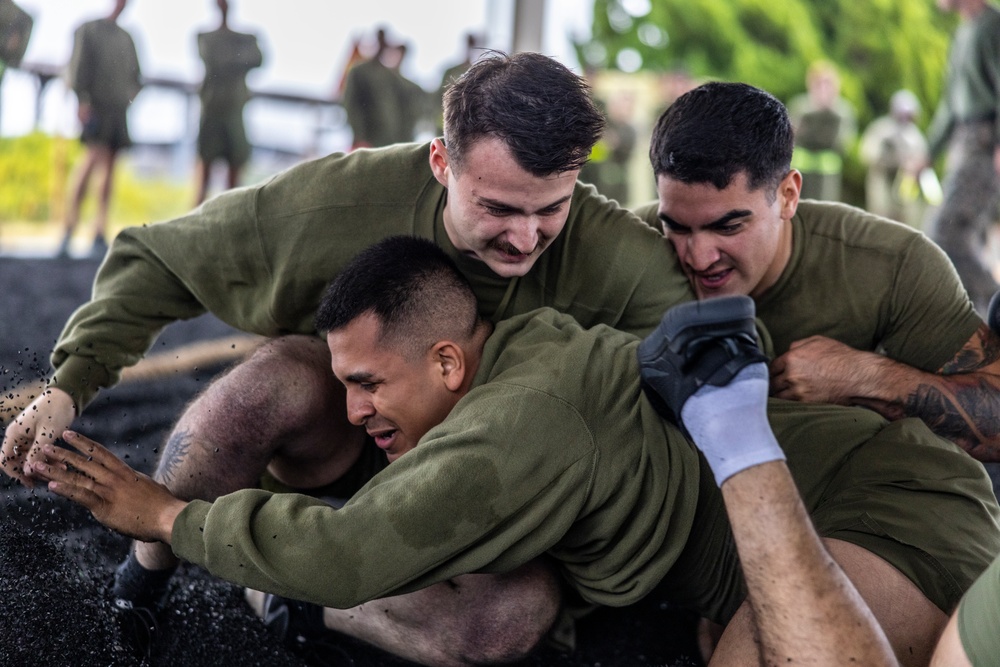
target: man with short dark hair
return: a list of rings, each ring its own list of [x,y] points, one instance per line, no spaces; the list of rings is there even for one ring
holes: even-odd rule
[[[785,562],[759,557],[774,545],[767,519],[740,514],[739,494],[753,493],[754,483],[781,484],[780,502],[804,502],[817,528],[800,516],[787,549],[799,552],[799,538],[816,540],[803,552],[818,568],[796,582],[821,584],[822,603],[808,609],[824,635],[797,637],[795,657],[840,656],[844,664],[890,662],[889,644],[903,664],[924,664],[953,604],[1000,548],[999,511],[982,467],[913,418],[889,423],[867,410],[772,401],[766,413],[766,372],[754,342],[752,311],[684,314],[675,328],[670,315],[648,341],[602,326],[586,330],[567,316],[545,308],[492,324],[477,315],[474,293],[443,251],[426,240],[398,236],[364,250],[336,277],[322,300],[316,323],[326,337],[333,374],[346,388],[347,418],[367,431],[383,464],[350,481],[357,491],[338,511],[316,497],[247,488],[209,502],[180,500],[74,433],[67,440],[95,462],[47,448],[52,463],[29,464],[36,476],[57,481],[52,490],[86,504],[102,522],[135,537],[169,542],[176,555],[238,584],[312,604],[266,600],[270,620],[290,619],[285,631],[293,637],[310,625],[346,631],[416,661],[435,664],[484,664],[518,659],[544,636],[554,622],[598,605],[627,606],[653,591],[729,625],[718,652],[720,664],[756,664],[760,654],[754,628],[788,631],[792,599],[774,595],[789,588],[770,580],[799,572],[796,558],[769,576],[758,571]],[[659,398],[679,414],[702,454],[657,409],[640,386],[640,367]],[[332,456],[322,442],[311,446],[316,466]],[[734,502],[740,530],[731,535],[725,509]],[[740,558],[756,567],[744,584]],[[824,642],[826,633],[842,633],[850,642]],[[65,462],[91,476],[60,471]],[[333,495],[330,487],[310,490],[313,496]],[[735,330],[717,338],[714,329]]]
[[[186,216],[166,223],[126,229],[116,240],[96,279],[93,299],[71,316],[52,356],[55,373],[49,388],[8,427],[0,460],[3,471],[29,485],[35,480],[21,466],[65,429],[101,388],[115,383],[120,369],[140,359],[164,324],[209,311],[235,327],[272,338],[244,362],[213,383],[182,415],[163,449],[156,477],[182,498],[208,498],[257,484],[266,468],[277,481],[292,479],[310,489],[363,473],[371,462],[362,453],[374,449],[364,431],[345,421],[343,388],[330,373],[328,350],[313,328],[314,313],[328,279],[363,249],[390,235],[407,234],[435,240],[469,277],[482,315],[495,322],[545,305],[567,313],[585,326],[604,324],[642,335],[653,329],[667,306],[693,297],[664,239],[576,178],[604,124],[584,81],[557,62],[540,54],[524,53],[508,57],[496,54],[476,62],[447,95],[445,136],[431,142],[334,155],[297,166],[260,186],[221,194]],[[118,574],[114,595],[138,608],[157,609],[177,559],[163,545],[138,543]],[[319,441],[335,455],[319,466],[309,448]]]
[[[660,200],[637,211],[649,224],[663,228],[699,298],[736,294],[751,295],[773,343],[771,394],[779,398],[869,407],[890,419],[912,416],[922,418],[935,433],[952,440],[982,462],[1000,460],[1000,340],[979,317],[945,254],[919,232],[842,204],[798,200],[802,177],[790,167],[793,144],[791,126],[783,104],[766,92],[741,83],[708,83],[681,97],[657,120],[649,153]]]

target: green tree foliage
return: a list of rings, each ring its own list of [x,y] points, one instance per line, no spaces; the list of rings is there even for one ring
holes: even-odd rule
[[[35,132],[24,136],[0,138],[0,218],[0,222],[49,222],[61,215],[65,205],[73,168],[83,156],[83,149],[78,141]],[[140,178],[131,170],[126,156],[117,166],[110,215],[113,224],[141,224],[178,216],[188,209],[193,197],[190,183],[179,184],[161,179]],[[87,197],[82,214],[84,219],[94,215],[94,203],[99,179],[95,176],[91,182],[91,196]]]
[[[823,59],[833,61],[841,71],[843,95],[856,106],[862,125],[885,112],[891,94],[901,88],[910,88],[924,104],[926,117],[933,108],[940,92],[948,42],[956,21],[934,9],[934,0],[749,0],[651,0],[647,3],[624,0],[595,0],[592,42],[577,45],[581,61],[594,68],[619,69],[619,61],[640,62],[641,70],[666,71],[682,66],[696,78],[742,81],[764,88],[786,101],[804,90],[805,75],[810,63]],[[630,14],[637,6],[648,12],[641,16]],[[640,58],[619,58],[623,52]]]
[[[936,10],[934,0],[650,0],[595,0],[591,42],[576,45],[580,61],[590,68],[660,71],[683,69],[699,80],[714,79],[745,82],[767,90],[785,102],[805,90],[805,75],[810,64],[818,60],[831,60],[841,73],[842,95],[855,106],[860,128],[887,111],[889,98],[895,91],[906,87],[914,92],[923,105],[922,123],[927,124],[940,94],[950,36],[957,20]],[[864,168],[850,155],[845,168],[845,193],[853,203],[860,203]]]

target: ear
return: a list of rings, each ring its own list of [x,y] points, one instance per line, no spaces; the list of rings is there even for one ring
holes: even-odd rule
[[[444,142],[441,138],[436,138],[432,140],[430,147],[429,162],[431,170],[436,180],[445,187],[448,187],[450,169],[447,151]]]
[[[799,201],[802,184],[802,174],[797,170],[791,169],[778,186],[777,194],[777,198],[780,208],[780,218],[784,220],[789,220],[795,215]]]
[[[432,348],[431,352],[433,361],[437,366],[444,384],[449,391],[456,392],[460,390],[465,380],[467,368],[464,350],[457,344],[450,341],[440,341]]]

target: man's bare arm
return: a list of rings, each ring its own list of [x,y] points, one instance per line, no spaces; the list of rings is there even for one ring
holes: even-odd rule
[[[955,356],[935,373],[924,372],[875,353],[859,351],[826,337],[814,336],[794,343],[788,352],[771,363],[771,392],[778,398],[811,402],[824,402],[867,407],[890,419],[918,416],[937,434],[954,442],[980,461],[1000,461],[1000,337],[983,323]]]

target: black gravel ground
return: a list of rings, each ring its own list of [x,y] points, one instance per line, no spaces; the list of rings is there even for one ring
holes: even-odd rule
[[[343,637],[331,637],[340,650],[320,650],[313,656],[298,655],[273,640],[243,601],[241,590],[192,566],[183,566],[172,581],[167,613],[161,620],[162,636],[149,660],[138,660],[125,650],[106,595],[112,571],[127,551],[129,541],[99,526],[86,511],[43,490],[28,490],[1,476],[0,516],[0,665],[74,666],[143,665],[178,667],[264,665],[277,667],[326,664],[390,667],[410,664]],[[48,354],[69,313],[88,298],[96,261],[0,258],[0,408],[20,384],[48,375]],[[700,665],[693,639],[694,618],[653,595],[632,608],[601,610],[579,624],[578,650],[570,655],[545,650],[523,665],[577,667]],[[102,442],[141,471],[151,472],[158,448],[185,404],[222,368],[207,368],[153,382],[136,382],[104,392],[75,424],[74,428]],[[167,350],[186,343],[229,335],[234,331],[209,315],[170,326],[156,343],[157,350]]]

